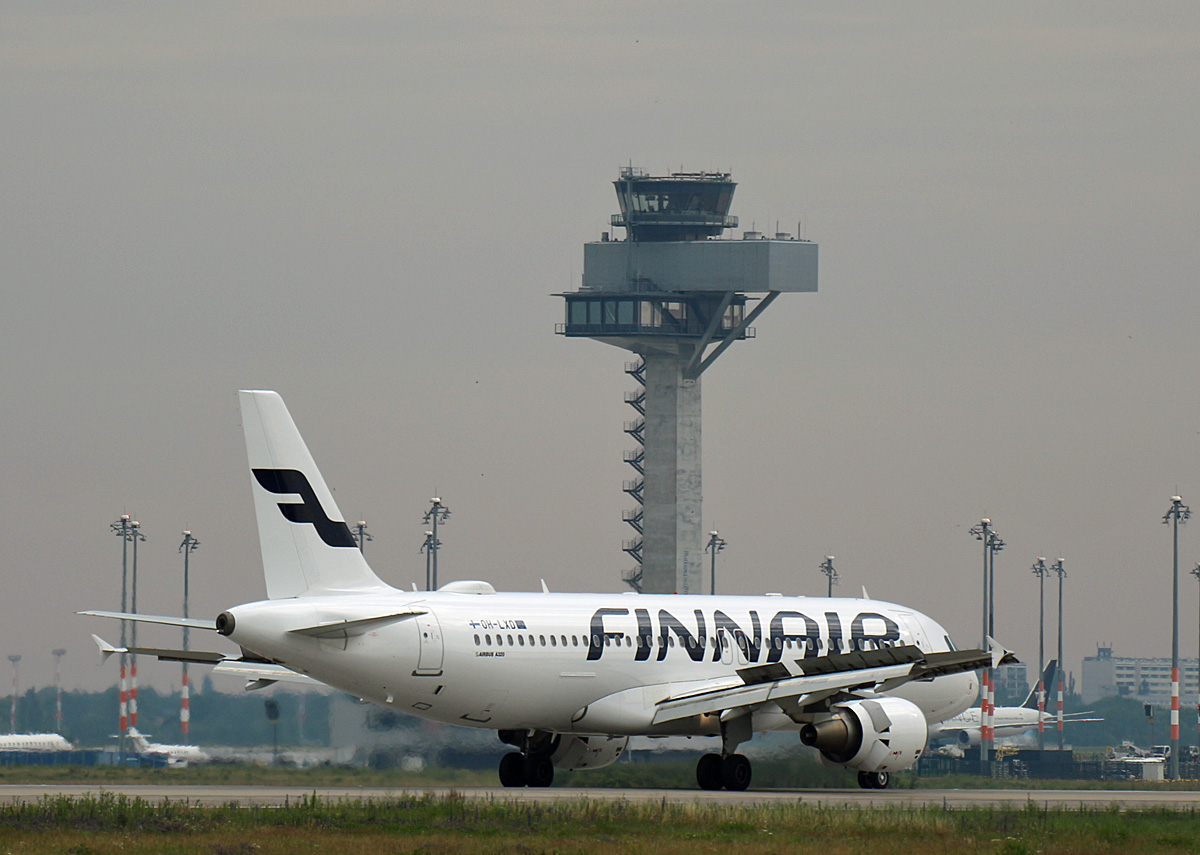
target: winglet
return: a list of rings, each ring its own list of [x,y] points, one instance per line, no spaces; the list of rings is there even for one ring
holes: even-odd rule
[[[1012,652],[1006,649],[993,638],[989,636],[987,638],[988,648],[992,661],[992,667],[994,668],[1007,664],[1014,664],[1019,661]]]
[[[114,647],[93,633],[92,638],[98,648],[101,663],[106,662],[110,656],[116,653],[123,653],[127,652],[127,648],[118,648]]]
[[[541,579],[541,588],[543,593],[551,593],[544,579]]]

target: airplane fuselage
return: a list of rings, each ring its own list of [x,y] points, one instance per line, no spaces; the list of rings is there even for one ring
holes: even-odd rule
[[[699,716],[653,725],[655,705],[664,698],[718,685],[742,685],[738,669],[780,662],[798,674],[796,660],[888,646],[915,645],[927,653],[952,649],[946,632],[927,616],[893,604],[873,600],[770,596],[752,597],[514,593],[406,592],[386,588],[370,595],[339,594],[257,602],[232,608],[232,640],[265,658],[364,699],[437,721],[495,729],[534,729],[583,734],[713,734],[720,731],[715,716]],[[969,672],[906,684],[890,693],[917,703],[929,723],[946,719],[968,708],[978,692],[975,675]],[[342,637],[315,638],[289,632],[298,628],[406,611],[419,613]],[[754,730],[795,729],[798,723],[775,707],[754,712]]]

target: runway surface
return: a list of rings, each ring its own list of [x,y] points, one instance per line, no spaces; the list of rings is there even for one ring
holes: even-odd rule
[[[454,792],[466,798],[525,803],[549,803],[585,800],[621,800],[632,802],[744,805],[767,804],[794,804],[872,808],[925,806],[950,808],[995,807],[1023,808],[1031,804],[1041,808],[1117,808],[1126,809],[1162,808],[1190,810],[1200,807],[1200,792],[1101,790],[752,790],[744,792],[648,789],[530,788],[412,788],[264,786],[107,785],[32,785],[0,784],[0,803],[37,801],[45,797],[119,794],[154,802],[169,800],[199,804],[280,805],[311,796],[334,800],[353,799],[384,799],[402,796],[444,796]]]

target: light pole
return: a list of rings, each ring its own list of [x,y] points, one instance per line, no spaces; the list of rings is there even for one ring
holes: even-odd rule
[[[434,533],[427,530],[425,533],[425,539],[419,551],[424,553],[426,557],[426,575],[425,582],[427,591],[432,589],[432,561],[435,550],[436,552]]]
[[[178,550],[184,557],[183,596],[183,616],[185,620],[189,617],[188,603],[189,599],[189,562],[190,554],[201,544],[193,535],[192,530],[185,530],[183,534],[183,540]],[[189,735],[190,723],[190,688],[188,662],[184,661],[182,665],[180,724],[182,734],[185,738]],[[183,644],[183,651],[189,650],[189,628],[185,625],[182,630]]]
[[[1040,752],[1045,750],[1044,729],[1045,695],[1044,672],[1045,668],[1044,633],[1044,580],[1049,571],[1042,556],[1038,556],[1032,566],[1032,572],[1038,578],[1039,588],[1039,649],[1038,668],[1039,668],[1037,689],[1038,695],[1038,747]]]
[[[365,542],[373,541],[373,536],[366,532],[367,524],[365,521],[359,521],[352,529],[353,535],[361,554],[365,554]]]
[[[1197,665],[1197,683],[1198,699],[1197,703],[1198,721],[1198,740],[1197,744],[1200,748],[1200,654],[1198,654]],[[1200,581],[1200,563],[1197,563],[1196,567],[1190,572]]]
[[[718,531],[710,531],[710,537],[704,551],[711,554],[711,572],[710,595],[715,595],[716,591],[716,555],[723,550],[727,543],[724,539],[720,538]]]
[[[140,522],[135,520],[130,523],[132,531],[132,540],[131,611],[134,615],[138,613],[137,599],[138,581],[138,542],[147,540],[140,530]],[[130,657],[130,688],[128,709],[129,713],[129,726],[136,729],[138,712],[137,703],[138,686],[137,665],[137,654],[133,653]],[[137,649],[137,640],[138,622],[133,620],[131,630],[131,647]]]
[[[1178,526],[1190,517],[1190,508],[1183,504],[1181,497],[1173,495],[1171,507],[1163,517],[1163,524],[1172,524],[1173,528],[1172,612],[1172,666],[1171,683],[1172,689],[1170,735],[1171,752],[1168,761],[1168,776],[1173,779],[1179,779],[1179,639],[1178,635],[1179,623],[1178,596]]]
[[[444,505],[439,497],[432,497],[431,502],[431,507],[424,516],[423,521],[433,528],[426,542],[430,557],[429,561],[430,571],[427,581],[427,590],[437,590],[438,584],[438,550],[441,544],[437,535],[439,523],[445,523],[450,515],[450,510]]]
[[[1060,557],[1049,569],[1056,574],[1058,581],[1058,624],[1057,647],[1057,667],[1056,671],[1057,687],[1057,721],[1058,747],[1060,751],[1064,750],[1064,680],[1063,627],[1063,582],[1067,575],[1065,571],[1064,560]]]
[[[819,565],[820,572],[827,577],[827,596],[832,598],[832,587],[838,583],[838,574],[833,564],[834,556],[826,556],[825,560]]]
[[[16,655],[8,655],[8,659],[12,664],[13,668],[12,689],[12,700],[10,716],[10,734],[15,734],[17,731],[17,710],[19,690],[19,662],[22,656],[18,654]]]
[[[983,518],[978,525],[968,531],[983,543],[983,604],[982,621],[983,625],[981,649],[989,649],[988,637],[992,635],[994,616],[992,606],[994,559],[994,553],[1003,547],[1003,543],[995,532],[990,518]],[[990,761],[993,737],[992,733],[994,694],[992,669],[983,669],[981,680],[981,760]]]
[[[54,658],[54,680],[56,695],[56,728],[55,732],[62,735],[63,731],[62,699],[61,688],[61,660],[67,651],[62,648],[51,651]]]
[[[110,524],[110,528],[122,541],[122,565],[120,611],[127,614],[128,564],[128,546],[133,534],[131,515],[123,514],[118,520]],[[126,753],[127,707],[127,674],[128,654],[122,651],[119,658],[120,673],[119,692],[119,712],[118,751],[123,763]],[[120,623],[121,647],[123,651],[127,646],[127,629],[128,621],[122,619]]]

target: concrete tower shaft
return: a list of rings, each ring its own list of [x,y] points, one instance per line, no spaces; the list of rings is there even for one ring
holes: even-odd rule
[[[684,377],[684,369],[692,357],[693,344],[680,342],[673,352],[650,351],[643,353],[646,386],[644,459],[643,544],[640,589],[647,592],[701,594],[703,535],[702,517],[701,416],[701,381]]]
[[[642,361],[626,369],[645,389],[625,396],[642,417],[625,428],[642,447],[624,456],[640,475],[624,488],[641,506],[623,516],[640,536],[622,547],[638,564],[624,579],[637,590],[652,593],[701,593],[703,545],[701,455],[701,375],[732,343],[754,336],[751,324],[781,292],[817,291],[817,245],[781,233],[766,239],[758,232],[746,232],[741,240],[719,239],[725,230],[738,224],[728,213],[735,185],[727,173],[675,173],[659,178],[630,167],[614,183],[622,212],[611,217],[613,226],[626,228],[626,240],[611,240],[607,232],[599,242],[585,244],[583,279],[580,291],[557,295],[566,300],[566,321],[555,330],[569,337],[588,337],[639,354]],[[748,294],[764,295],[747,314]]]

